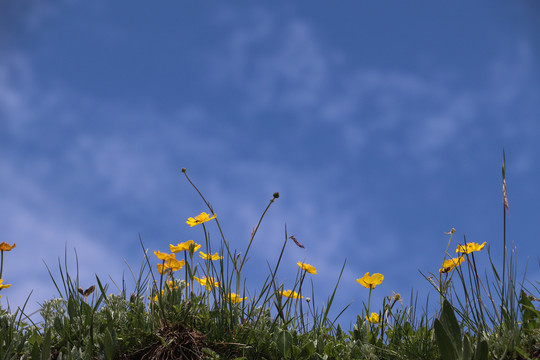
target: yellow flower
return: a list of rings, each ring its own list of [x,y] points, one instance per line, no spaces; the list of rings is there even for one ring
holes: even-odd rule
[[[366,315],[365,318],[369,323],[379,323],[380,319],[379,320],[379,315],[376,313],[371,313],[371,316],[368,318]]]
[[[306,271],[311,274],[317,274],[317,271],[315,267],[311,266],[311,265],[306,263],[298,262],[297,265],[302,269]]]
[[[158,259],[166,261],[171,259],[175,259],[175,255],[173,254],[169,254],[161,252],[156,250],[154,253]]]
[[[200,283],[201,285],[206,287],[206,290],[210,290],[212,286],[219,287],[219,282],[216,282],[214,278],[210,278],[204,277],[203,278],[193,277],[196,281]]]
[[[192,217],[188,218],[189,219],[185,222],[191,227],[209,221],[217,217],[215,213],[211,218],[206,212],[203,212],[199,215],[195,216],[195,218]]]
[[[157,302],[158,300],[158,294],[157,294],[153,297],[152,298],[153,302]],[[164,290],[161,290],[161,294],[163,297],[164,293]]]
[[[279,294],[283,296],[296,299],[301,298],[303,298],[304,297],[300,295],[294,291],[290,290],[285,290],[283,291],[279,291]]]
[[[0,251],[11,251],[15,246],[16,248],[16,243],[12,243],[14,244],[12,245],[7,244],[9,243],[4,242],[0,243]]]
[[[223,256],[218,256],[220,255],[216,252],[215,254],[211,255],[205,254],[204,252],[200,251],[199,254],[201,258],[206,260],[208,259],[212,260],[216,260],[223,259]]]
[[[0,289],[8,288],[11,287],[11,284],[6,284],[4,285],[2,284],[4,280],[2,279],[0,279]]]
[[[374,289],[375,287],[376,286],[382,283],[384,279],[383,275],[379,273],[374,273],[371,277],[369,272],[367,272],[362,278],[356,279],[356,283],[357,282],[366,288]]]
[[[164,275],[169,268],[172,271],[177,271],[181,269],[182,269],[185,264],[184,260],[179,261],[173,258],[168,259],[170,260],[166,260],[164,264],[157,264],[157,268],[160,275]]]
[[[175,246],[171,244],[168,246],[170,246],[170,250],[172,253],[176,253],[182,251],[189,251],[191,246],[193,246],[193,251],[197,251],[201,246],[200,244],[196,244],[193,240],[188,240],[188,241],[180,243],[179,244]]]
[[[442,266],[439,270],[439,273],[446,273],[453,269],[455,267],[460,265],[464,260],[464,256],[462,255],[457,258],[455,258],[449,259],[444,261]]]
[[[166,284],[170,290],[177,289],[178,289],[178,285],[176,284],[174,280],[168,280],[167,279]]]
[[[230,293],[229,295],[229,299],[230,299],[232,303],[239,303],[245,300],[247,300],[247,297],[241,298],[240,297],[240,296],[234,293]]]
[[[486,242],[479,244],[472,242],[474,243],[466,243],[466,245],[458,245],[457,250],[456,248],[456,253],[463,253],[468,254],[475,251],[479,251],[483,249],[486,243]]]

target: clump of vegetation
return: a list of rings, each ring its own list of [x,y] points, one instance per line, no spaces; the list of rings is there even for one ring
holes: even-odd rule
[[[438,293],[440,309],[434,317],[418,312],[417,300],[411,292],[411,304],[405,307],[401,294],[394,293],[384,298],[381,308],[372,305],[371,294],[384,280],[384,274],[367,272],[355,281],[368,290],[368,300],[351,330],[343,330],[337,321],[344,309],[333,319],[329,315],[345,267],[344,263],[332,293],[321,310],[315,306],[313,286],[309,298],[305,280],[317,275],[317,267],[299,261],[296,279],[291,289],[279,282],[278,271],[288,244],[304,247],[296,238],[285,233],[280,255],[258,292],[247,291],[244,268],[248,254],[262,220],[280,194],[274,193],[251,235],[247,248],[241,253],[231,248],[221,229],[218,216],[182,168],[185,177],[199,194],[209,211],[187,219],[188,226],[201,228],[200,243],[191,240],[149,253],[140,239],[144,255],[138,274],[130,270],[136,285],[129,292],[123,279],[117,294],[110,294],[109,286],[96,277],[96,283],[84,290],[79,284],[78,267],[74,278],[67,270],[67,260],[58,263],[60,280],[47,268],[60,297],[41,303],[41,322],[35,323],[21,310],[11,313],[0,308],[0,359],[308,359],[525,359],[540,359],[540,312],[535,304],[538,300],[538,282],[529,284],[537,295],[516,282],[516,259],[513,251],[508,252],[504,235],[502,270],[493,262],[488,251],[493,277],[480,278],[475,258],[484,254],[489,245],[464,241],[456,247],[457,257],[449,256],[449,251],[455,230],[448,231],[448,243],[438,274],[423,275]],[[3,283],[3,255],[17,246],[2,242],[0,246],[0,291],[12,285]],[[211,241],[206,226],[214,220],[221,237],[216,245]],[[503,210],[505,227],[508,204],[506,195],[505,164],[503,159]]]

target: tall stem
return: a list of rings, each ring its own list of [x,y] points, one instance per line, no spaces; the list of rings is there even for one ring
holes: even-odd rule
[[[503,153],[502,176],[502,180],[503,202],[503,263],[502,280],[501,299],[505,304],[505,299],[504,295],[506,282],[505,278],[506,260],[506,213],[508,209],[508,205],[506,188],[505,175],[505,152],[503,148]]]
[[[0,251],[1,255],[0,256],[1,256],[0,261],[0,279],[2,278],[3,268],[3,257],[4,251],[2,251],[4,250]]]

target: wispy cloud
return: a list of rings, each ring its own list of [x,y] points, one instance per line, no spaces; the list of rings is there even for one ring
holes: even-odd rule
[[[487,64],[481,84],[471,84],[452,69],[434,69],[430,72],[414,73],[401,70],[368,67],[342,60],[347,58],[343,51],[321,41],[312,26],[304,20],[292,17],[287,20],[277,20],[272,13],[258,10],[251,18],[248,11],[241,13],[253,21],[244,21],[243,26],[234,26],[222,50],[211,58],[216,60],[212,67],[220,73],[210,72],[221,89],[233,85],[242,90],[238,95],[248,97],[243,106],[250,121],[258,122],[257,118],[271,116],[277,124],[281,118],[295,117],[294,125],[288,131],[314,134],[324,122],[335,128],[341,134],[344,156],[355,157],[365,149],[384,158],[395,158],[405,155],[423,159],[430,158],[423,170],[433,172],[445,164],[436,160],[440,151],[456,149],[464,156],[473,152],[485,155],[488,148],[478,153],[477,137],[496,128],[493,135],[501,137],[524,132],[523,127],[535,131],[537,127],[524,117],[519,120],[520,126],[504,134],[498,130],[504,127],[505,119],[518,103],[526,106],[529,114],[539,112],[533,106],[539,90],[531,75],[535,73],[532,54],[527,43],[516,44],[517,53],[510,56],[501,48],[501,58],[494,58],[491,64]]]

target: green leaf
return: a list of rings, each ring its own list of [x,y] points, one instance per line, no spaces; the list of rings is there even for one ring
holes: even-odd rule
[[[529,357],[527,352],[518,346],[518,347],[515,348],[515,350],[522,358],[527,360],[531,360],[531,358]]]
[[[77,315],[75,308],[75,301],[73,297],[74,296],[70,296],[68,300],[68,304],[67,308],[69,317],[72,321]]]
[[[297,359],[299,356],[301,352],[301,350],[298,346],[294,345],[292,345],[292,357],[295,359]]]
[[[282,355],[286,358],[290,358],[291,357],[292,347],[292,335],[286,330],[282,330],[277,336],[277,341],[276,341],[278,349]]]
[[[522,318],[524,327],[529,330],[536,329],[540,327],[540,321],[538,320],[540,317],[540,312],[536,309],[527,295],[522,289],[519,303],[522,309]]]
[[[451,339],[452,344],[456,352],[457,357],[460,358],[462,354],[462,340],[460,327],[452,307],[448,300],[444,300],[443,305],[441,318],[440,320],[442,325]]]
[[[488,345],[486,341],[485,340],[481,340],[477,345],[474,356],[474,360],[488,360]]]
[[[324,349],[324,353],[327,357],[332,358],[334,355],[334,343],[333,341],[329,341],[325,346]]]
[[[313,354],[314,354],[316,349],[315,345],[313,341],[309,341],[303,346],[299,357],[302,359],[307,359],[311,358]]]
[[[92,307],[85,302],[81,302],[81,313],[83,314],[84,318],[84,324],[86,327],[90,327],[92,321],[93,313]]]
[[[36,342],[35,341],[32,347],[31,354],[31,359],[34,360],[40,360],[41,358],[41,354],[38,343]],[[2,343],[1,341],[0,344]]]
[[[341,324],[338,324],[336,330],[336,334],[335,336],[337,340],[342,340],[344,336],[344,334],[340,325]]]
[[[114,357],[115,352],[113,339],[109,329],[106,329],[104,335],[104,348],[105,356],[107,360],[112,360]]]
[[[62,337],[63,337],[64,330],[63,325],[59,317],[55,317],[54,319],[53,326],[56,333]]]
[[[50,359],[51,349],[51,330],[47,329],[44,336],[43,340],[43,344],[41,354],[41,360],[48,360]]]
[[[439,352],[441,356],[441,359],[448,360],[456,360],[458,359],[456,350],[451,338],[444,327],[439,319],[435,319],[434,324],[435,336],[437,344],[439,348]]]
[[[463,344],[462,359],[467,360],[471,360],[472,358],[472,349],[471,345],[470,340],[467,334],[465,334],[463,338]]]

